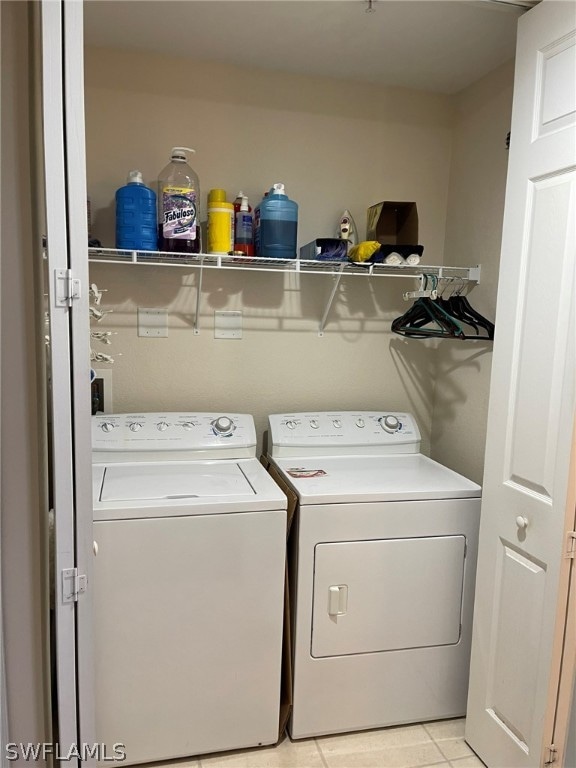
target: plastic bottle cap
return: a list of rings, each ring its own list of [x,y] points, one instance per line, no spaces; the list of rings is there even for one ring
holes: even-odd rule
[[[285,189],[283,183],[275,183],[272,188],[271,190],[271,194],[278,195],[286,195]]]
[[[219,189],[211,189],[208,196],[208,203],[222,202],[226,202],[226,190],[217,188]]]
[[[248,201],[248,197],[240,194],[242,198],[241,200],[240,211],[248,211],[249,209]]]
[[[187,147],[173,147],[171,151],[171,159],[173,160],[185,162],[187,158],[186,152],[190,152],[195,153],[194,149]]]
[[[142,173],[137,170],[130,170],[127,179],[127,184],[134,183],[143,184],[143,180]]]

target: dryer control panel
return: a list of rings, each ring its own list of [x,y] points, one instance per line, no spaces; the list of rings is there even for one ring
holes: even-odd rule
[[[188,412],[156,412],[152,413],[109,414],[92,416],[92,447],[94,454],[105,454],[106,460],[110,460],[110,454],[160,456],[166,460],[173,458],[170,454],[174,452],[179,459],[184,453],[187,458],[201,456],[205,458],[242,458],[255,456],[256,440],[254,421],[251,415],[243,414],[202,413]]]
[[[342,455],[381,455],[399,453],[418,453],[420,449],[420,432],[412,414],[387,411],[336,411],[334,412],[312,412],[269,415],[269,439],[271,456]]]

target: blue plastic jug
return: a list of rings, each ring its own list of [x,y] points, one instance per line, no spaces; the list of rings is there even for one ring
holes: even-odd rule
[[[298,207],[297,203],[289,199],[281,182],[273,185],[269,193],[255,209],[255,244],[256,256],[270,258],[295,259],[297,254],[297,235]]]
[[[116,248],[120,249],[153,251],[157,249],[156,202],[156,193],[144,185],[142,175],[139,171],[130,171],[128,176],[126,185],[116,191]]]

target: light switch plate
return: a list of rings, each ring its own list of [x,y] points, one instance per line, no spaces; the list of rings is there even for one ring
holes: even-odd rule
[[[215,311],[214,316],[214,338],[219,339],[242,339],[242,311]]]
[[[138,337],[168,337],[168,313],[166,309],[162,308],[138,308]]]

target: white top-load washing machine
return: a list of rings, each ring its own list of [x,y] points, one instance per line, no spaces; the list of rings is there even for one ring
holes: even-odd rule
[[[109,746],[124,743],[129,764],[274,743],[278,739],[286,536],[286,498],[255,457],[256,443],[253,417],[240,414],[222,416],[205,413],[146,413],[96,416],[92,424],[95,563],[94,590],[97,740]]]
[[[459,716],[465,713],[467,690],[481,489],[478,485],[421,454],[419,429],[409,413],[359,412],[295,413],[269,416],[270,459],[299,500],[291,537],[289,569],[293,628],[293,707],[289,733],[295,738]]]

